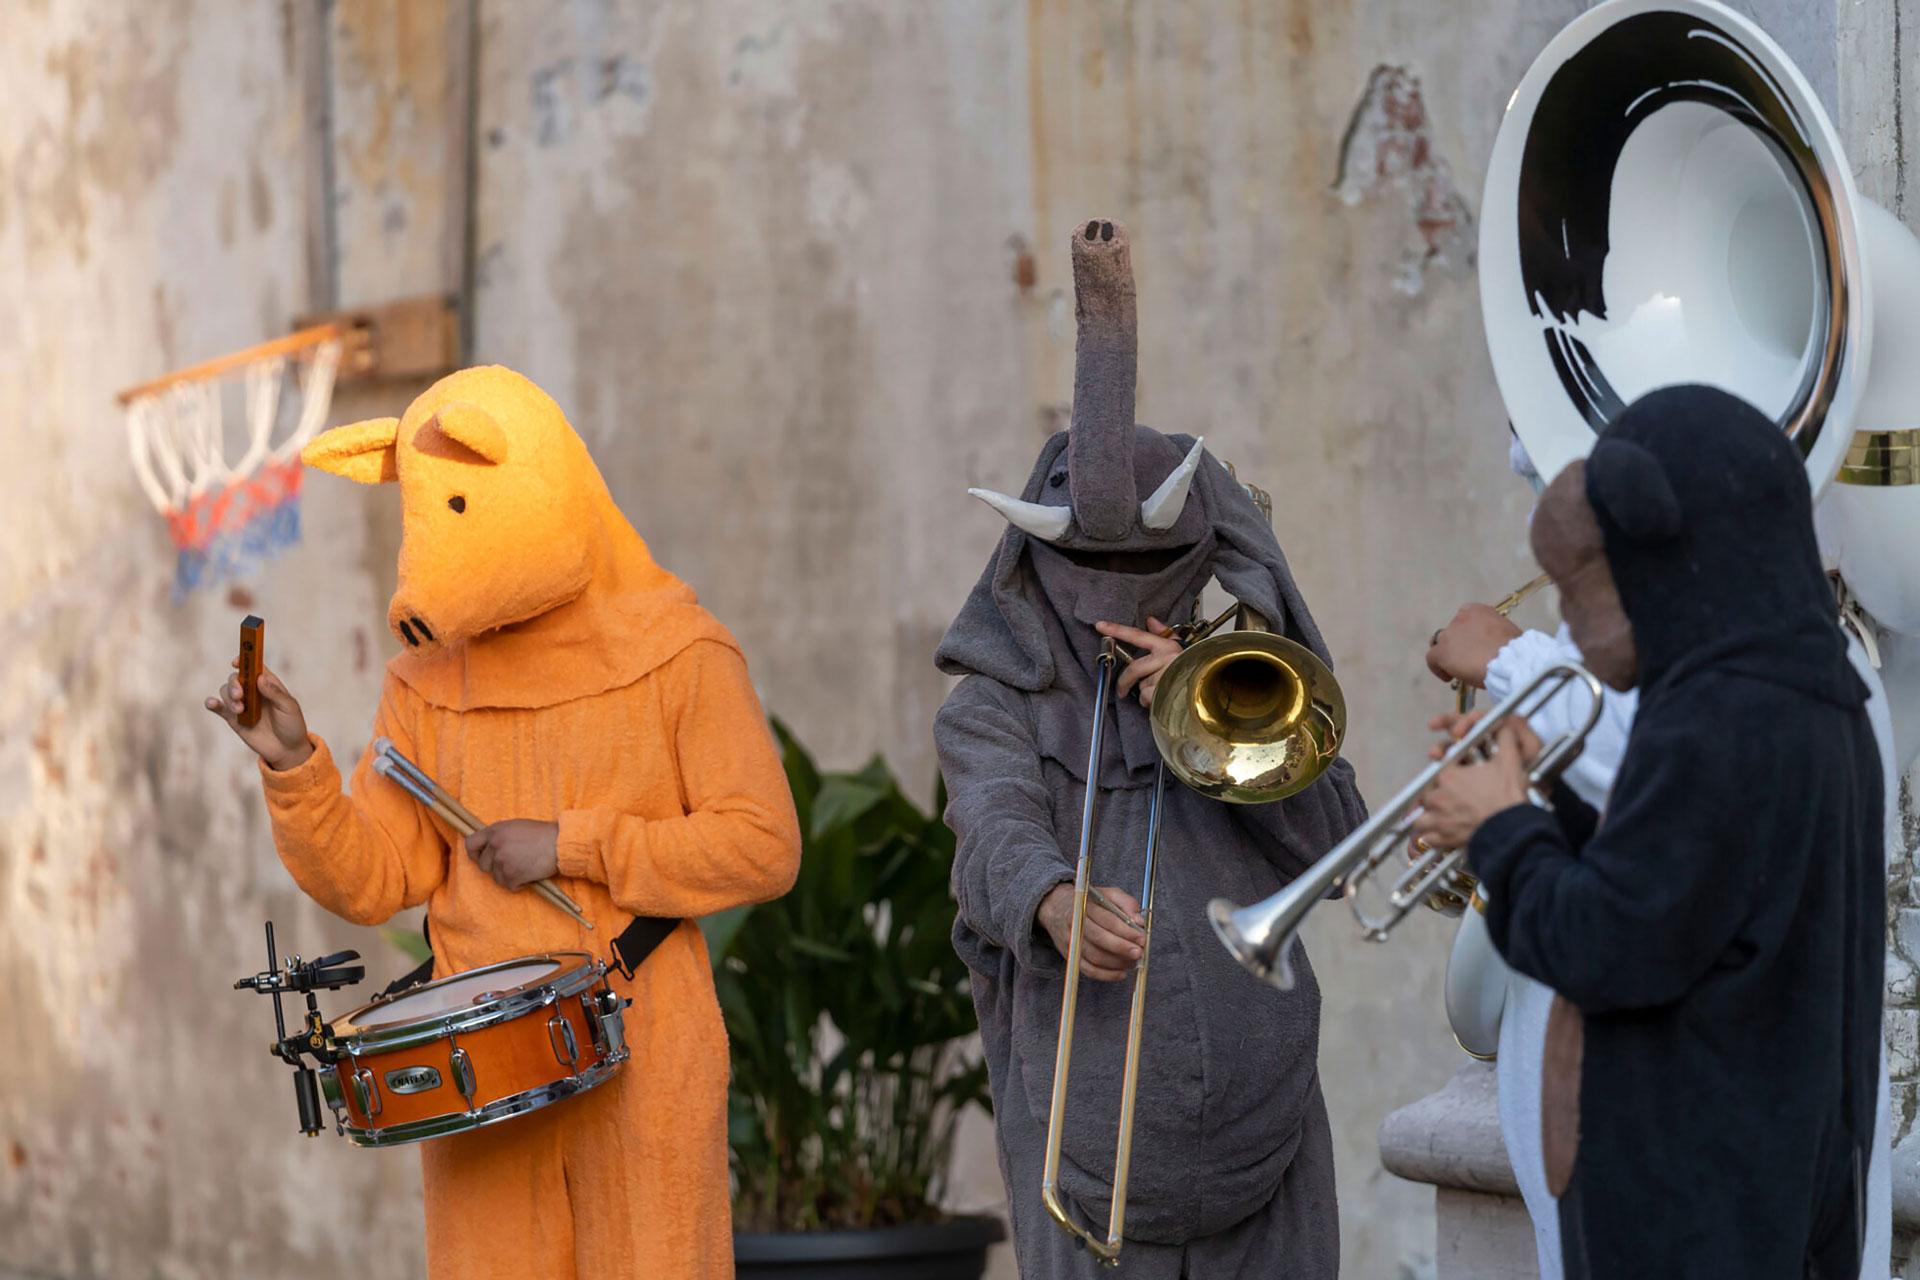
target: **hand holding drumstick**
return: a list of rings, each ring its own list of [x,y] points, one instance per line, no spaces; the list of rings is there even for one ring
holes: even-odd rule
[[[548,879],[557,872],[557,824],[520,819],[485,825],[384,737],[373,743],[374,772],[400,786],[462,835],[465,851],[503,887],[516,890],[529,885],[590,931],[593,927],[575,902]]]

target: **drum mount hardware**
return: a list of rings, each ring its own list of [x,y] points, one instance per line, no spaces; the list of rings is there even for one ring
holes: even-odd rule
[[[294,1070],[296,1102],[301,1132],[312,1137],[326,1127],[315,1068],[302,1060],[304,1054],[322,1066],[331,1066],[337,1059],[327,1024],[319,1012],[315,992],[341,989],[364,980],[365,966],[347,964],[360,958],[356,950],[339,951],[308,962],[296,955],[281,960],[276,950],[272,921],[265,925],[269,969],[236,981],[233,988],[250,990],[272,996],[278,1037],[269,1050]],[[282,1002],[285,994],[305,994],[307,1007],[303,1025],[291,1036],[286,1031]]]

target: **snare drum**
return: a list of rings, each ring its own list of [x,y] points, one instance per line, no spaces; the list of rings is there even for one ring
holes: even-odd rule
[[[467,1131],[533,1112],[605,1082],[630,1055],[623,1036],[622,1010],[630,1002],[616,995],[608,984],[605,963],[581,952],[555,952],[521,958],[450,976],[368,1004],[331,1024],[336,1062],[320,1071],[322,1090],[344,1135],[362,1147],[394,1146]]]

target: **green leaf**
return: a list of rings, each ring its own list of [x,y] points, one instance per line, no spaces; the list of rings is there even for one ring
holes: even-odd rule
[[[737,1222],[770,1229],[860,1228],[939,1220],[937,1201],[957,1123],[968,1107],[987,1105],[987,1075],[975,1045],[969,974],[951,946],[953,837],[943,823],[944,785],[935,779],[936,808],[922,810],[877,756],[852,772],[823,772],[783,723],[773,725],[801,823],[804,848],[795,888],[781,900],[717,914],[702,921],[733,1058],[728,1110]]]
[[[398,926],[382,926],[381,935],[416,964],[424,963],[432,957],[431,948],[422,932]]]
[[[735,936],[757,907],[751,903],[704,917],[698,922],[707,943],[711,966],[718,968],[727,954]]]
[[[793,950],[805,955],[838,963],[850,963],[856,958],[848,951],[821,943],[800,935],[796,935],[789,940],[789,945]]]
[[[833,836],[838,828],[850,825],[888,798],[886,789],[862,779],[840,776],[826,779],[822,784],[814,804],[811,834],[817,840]]]

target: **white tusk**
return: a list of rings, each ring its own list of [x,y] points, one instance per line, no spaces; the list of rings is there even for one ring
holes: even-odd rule
[[[968,490],[969,494],[981,500],[1001,514],[1007,521],[1029,534],[1048,542],[1054,542],[1067,531],[1071,520],[1071,510],[1064,506],[1048,506],[1016,499],[992,490],[975,487]]]
[[[1172,528],[1181,517],[1187,500],[1193,476],[1198,466],[1204,447],[1204,440],[1198,438],[1186,457],[1149,497],[1142,502],[1140,512],[1142,524],[1147,530],[1162,531]]]

